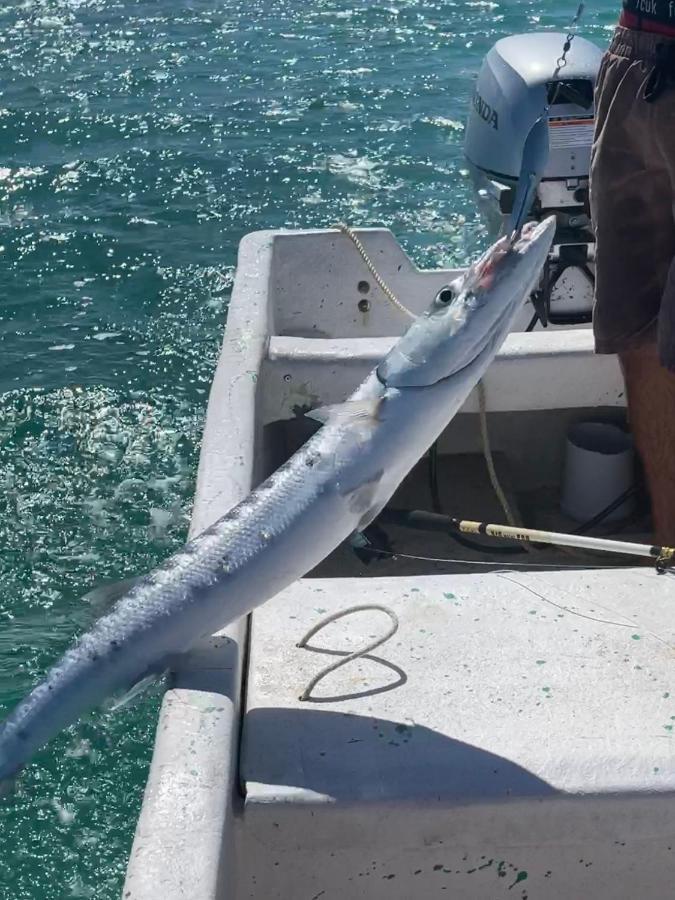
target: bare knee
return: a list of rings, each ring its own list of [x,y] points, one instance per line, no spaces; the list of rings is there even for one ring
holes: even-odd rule
[[[618,355],[624,377],[648,375],[651,373],[658,374],[658,370],[664,368],[660,365],[657,344],[653,341],[621,351]]]
[[[620,358],[627,394],[628,416],[638,452],[642,460],[647,478],[657,536],[660,543],[672,543],[675,539],[675,439],[675,375],[660,364],[657,346],[655,342],[621,352]]]
[[[632,399],[634,406],[637,401],[646,407],[656,407],[670,417],[673,416],[675,399],[675,373],[663,366],[660,360],[656,342],[652,342],[623,351],[618,355],[627,389],[629,413]]]

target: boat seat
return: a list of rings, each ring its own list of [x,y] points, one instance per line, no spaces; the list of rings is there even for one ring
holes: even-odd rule
[[[489,411],[500,412],[625,406],[624,389],[617,357],[595,354],[592,330],[587,327],[567,330],[540,330],[527,333],[510,333],[484,378]],[[269,385],[281,385],[286,396],[274,397],[274,409],[289,412],[297,402],[297,385],[318,383],[315,374],[318,366],[324,373],[319,381],[328,388],[323,403],[337,402],[345,397],[383,357],[397,339],[396,337],[334,339],[272,336],[265,364],[270,375],[283,376],[267,380]],[[462,412],[478,412],[478,396],[474,389],[463,408]]]

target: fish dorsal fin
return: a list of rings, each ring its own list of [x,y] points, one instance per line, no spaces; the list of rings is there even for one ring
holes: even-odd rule
[[[318,407],[306,413],[306,416],[324,424],[329,421],[333,423],[345,423],[357,420],[369,420],[374,421],[378,419],[381,402],[381,398],[375,399],[346,401],[341,403]]]

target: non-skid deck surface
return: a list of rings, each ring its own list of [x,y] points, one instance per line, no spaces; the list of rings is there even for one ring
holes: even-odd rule
[[[539,571],[369,579],[303,579],[253,614],[242,774],[251,797],[299,792],[343,798],[434,796],[457,802],[543,792],[617,792],[675,789],[674,749],[675,730],[675,575],[660,575],[647,569],[629,568],[618,570]],[[367,603],[385,604],[401,620],[397,633],[379,648],[326,677],[315,689],[316,701],[300,702],[299,695],[311,677],[341,654],[352,652],[386,630],[390,620],[381,612],[358,612],[330,624],[309,641],[318,652],[296,646],[302,635],[326,615]]]
[[[240,771],[245,802],[240,832],[241,896],[254,900],[285,900],[289,897],[408,900],[412,897],[453,897],[460,900],[662,897],[675,859],[675,576],[643,568],[547,570],[530,569],[376,577],[305,578],[253,613]],[[308,649],[296,646],[305,632],[330,614],[373,603],[384,605],[398,615],[399,629],[386,643],[329,675],[316,686],[312,701],[298,699],[305,686],[324,666],[370,642],[387,628],[390,619],[381,611],[361,611],[339,619],[315,634]]]

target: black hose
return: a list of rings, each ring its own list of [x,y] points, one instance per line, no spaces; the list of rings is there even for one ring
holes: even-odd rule
[[[438,445],[435,441],[429,452],[429,486],[433,511],[444,519],[443,527],[438,527],[430,530],[442,531],[450,536],[458,544],[469,550],[481,553],[488,552],[505,555],[519,554],[527,551],[522,545],[504,546],[497,546],[474,541],[461,534],[455,529],[449,527],[453,520],[443,514],[442,504],[438,482]],[[420,530],[424,530],[423,525],[408,525]],[[384,517],[387,510],[385,509],[380,517]],[[397,524],[408,524],[399,520]]]
[[[430,491],[432,508],[435,513],[442,513],[442,506],[438,482],[438,443],[434,442],[429,451],[428,462],[429,486]]]
[[[635,493],[637,493],[637,486],[631,486],[603,509],[590,519],[574,529],[571,533],[582,535],[597,525],[602,523],[605,519]]]
[[[527,333],[531,332],[534,328],[536,324],[539,319],[539,315],[537,311],[535,311],[532,318],[524,331]]]
[[[456,529],[455,520],[443,514],[438,481],[438,446],[436,441],[429,450],[429,485],[432,505],[436,518],[432,518],[433,514],[416,511],[390,510],[385,509],[381,515],[382,520],[418,530],[440,531],[449,535],[461,546],[477,552],[491,552],[504,554],[525,553],[525,547],[517,546],[498,547],[474,541],[459,533]],[[601,523],[638,490],[636,486],[631,486],[590,519],[573,529],[571,533],[582,535]]]

